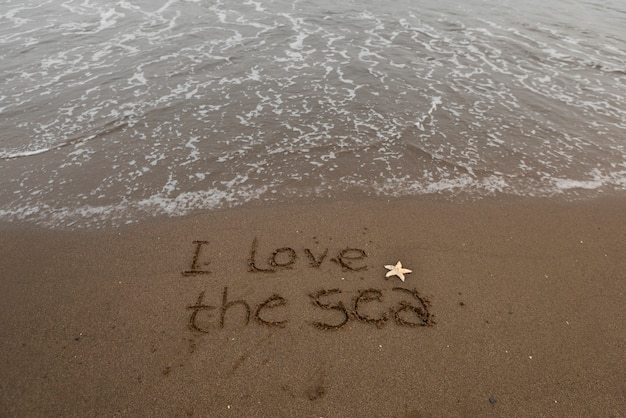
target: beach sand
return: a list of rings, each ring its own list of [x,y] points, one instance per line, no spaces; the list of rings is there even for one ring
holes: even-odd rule
[[[13,225],[0,226],[1,416],[18,417],[32,416],[393,417],[561,416],[626,417],[626,199],[600,199],[569,203],[545,200],[487,200],[471,203],[402,199],[389,201],[341,202],[228,210],[176,219],[156,220],[108,231],[63,232]],[[386,279],[384,265],[400,262],[412,271],[403,283],[396,277]]]

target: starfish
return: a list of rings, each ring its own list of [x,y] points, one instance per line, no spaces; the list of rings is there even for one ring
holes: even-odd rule
[[[387,269],[391,271],[387,272],[385,277],[388,278],[392,276],[398,276],[404,283],[405,279],[404,273],[405,274],[407,274],[412,272],[413,271],[402,267],[402,265],[400,261],[398,261],[396,265],[385,265],[386,270]]]

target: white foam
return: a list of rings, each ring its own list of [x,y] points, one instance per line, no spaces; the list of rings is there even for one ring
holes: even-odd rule
[[[587,179],[553,178],[552,181],[557,190],[563,192],[576,189],[593,190],[597,190],[606,187],[611,187],[619,190],[626,191],[626,170],[617,170],[610,172],[604,172],[604,173],[597,169],[593,169],[586,175]]]
[[[32,156],[40,154],[47,152],[51,150],[51,148],[47,147],[33,150],[16,151],[18,150],[11,151],[9,150],[4,150],[0,151],[0,159],[12,159],[16,158]]]
[[[19,27],[26,24],[33,19],[28,19],[15,16],[22,12],[30,9],[25,7],[23,8],[17,8],[10,10],[5,13],[0,14],[0,19],[6,19],[10,20],[15,27]]]

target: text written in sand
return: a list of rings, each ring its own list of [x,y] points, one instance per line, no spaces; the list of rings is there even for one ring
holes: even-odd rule
[[[238,290],[228,286],[223,286],[211,292],[204,290],[200,291],[194,302],[186,307],[188,314],[188,326],[193,332],[209,333],[228,328],[243,328],[252,324],[275,328],[284,328],[289,325],[295,304],[301,321],[305,315],[305,323],[317,329],[326,331],[339,330],[351,323],[362,323],[381,328],[388,324],[403,327],[420,327],[434,324],[429,301],[414,288],[378,286],[363,289],[323,288],[287,298],[276,291],[262,297],[250,296],[248,290],[245,296],[238,296]],[[328,260],[345,272],[364,272],[368,270],[366,250],[356,247],[348,247],[338,250],[313,250],[306,248],[299,250],[286,246],[279,247],[264,254],[259,253],[259,241],[255,237],[251,243],[244,272],[248,274],[271,274],[287,269],[310,268],[318,269]],[[181,272],[183,276],[205,276],[214,273],[209,269],[208,252],[209,241],[197,240],[193,242],[193,251],[189,268]],[[377,275],[370,274],[375,281]]]

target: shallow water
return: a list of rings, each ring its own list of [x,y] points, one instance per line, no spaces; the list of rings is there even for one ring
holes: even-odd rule
[[[626,192],[626,5],[616,0],[581,2],[556,0],[530,1],[392,1],[388,2],[270,1],[183,1],[3,1],[0,10],[0,221],[24,221],[52,227],[95,227],[133,222],[157,215],[178,215],[257,202],[339,197],[343,194],[390,197],[435,194],[452,199],[484,197],[499,193],[532,197],[585,198]]]

